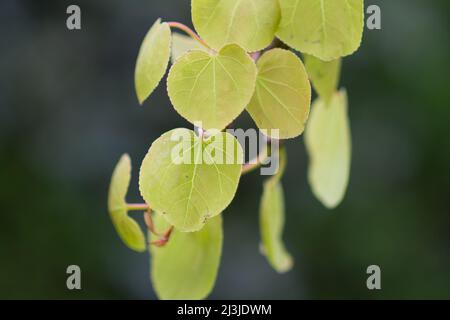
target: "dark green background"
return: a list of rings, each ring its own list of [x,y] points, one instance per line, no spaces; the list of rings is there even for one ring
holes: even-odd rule
[[[143,108],[138,106],[133,85],[135,59],[143,36],[158,17],[190,24],[190,2],[186,0],[106,1],[34,1],[1,0],[0,5],[0,298],[155,298],[148,276],[149,259],[147,254],[137,254],[126,249],[114,232],[106,211],[106,197],[111,171],[122,152],[130,152],[135,166],[130,201],[138,201],[137,169],[151,142],[173,127],[191,127],[172,108],[162,85]],[[258,207],[262,178],[255,174],[243,178],[236,199],[224,214],[225,234],[223,257],[216,286],[210,298],[292,299],[305,298],[450,298],[450,159],[449,2],[417,0],[365,0],[366,4],[379,4],[382,9],[382,31],[365,31],[362,47],[355,55],[345,59],[342,83],[348,90],[353,141],[353,157],[350,185],[345,201],[335,211],[328,211],[313,197],[306,180],[307,159],[302,138],[288,142],[289,162],[284,182],[287,205],[286,245],[295,258],[295,269],[284,275],[276,274],[259,253]],[[82,31],[68,31],[65,24],[67,4],[79,4],[82,11]],[[380,265],[382,272],[382,291],[374,292],[366,289],[366,267],[372,264]],[[82,291],[66,290],[66,266],[76,264],[82,268]],[[242,115],[242,127],[253,126],[248,116]]]

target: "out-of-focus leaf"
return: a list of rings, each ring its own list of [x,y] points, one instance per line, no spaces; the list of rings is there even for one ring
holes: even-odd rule
[[[327,105],[322,99],[318,99],[313,105],[310,119],[306,128],[305,139],[306,146],[309,157],[308,180],[314,194],[326,207],[331,209],[337,206],[342,200],[346,191],[349,179],[351,159],[351,138],[348,115],[347,96],[345,89],[333,95],[331,100]]]
[[[151,277],[154,288],[159,298],[164,299],[182,300],[186,299],[191,300],[203,299],[209,294],[214,286],[220,262],[223,238],[222,221],[221,214],[209,220],[206,224],[200,231],[188,233],[184,233],[174,229],[171,234],[169,241],[162,247],[150,246],[151,258]],[[156,229],[162,231],[169,227],[169,224],[157,213],[154,219]],[[157,239],[153,234],[152,239]]]
[[[125,198],[128,190],[131,177],[131,161],[128,155],[124,154],[119,161],[113,173],[109,190],[108,205],[109,213],[115,228],[120,237],[128,247],[136,251],[141,252],[146,249],[146,243],[144,234],[136,221],[129,217],[127,213],[127,205]]]
[[[171,35],[170,26],[166,23],[161,23],[161,19],[158,19],[149,30],[142,43],[137,59],[135,71],[135,87],[137,96],[140,104],[142,104],[151,94],[158,85],[165,73],[170,59]]]
[[[172,49],[171,51],[172,63],[174,63],[183,55],[189,51],[196,50],[200,50],[207,51],[207,49],[198,42],[189,36],[174,32],[172,35]]]
[[[310,55],[305,55],[305,63],[306,69],[314,87],[319,96],[324,99],[328,103],[332,96],[338,87],[342,61],[340,58],[329,62],[323,61]]]
[[[296,137],[303,133],[306,121],[309,114],[311,99],[311,88],[306,71],[302,62],[295,54],[287,50],[279,49],[272,49],[261,56],[257,63],[258,71],[256,89],[252,99],[247,109],[253,119],[260,129],[279,129],[279,135],[273,138],[287,139]],[[269,134],[274,131],[268,130]]]
[[[264,188],[260,206],[260,229],[262,242],[261,245],[262,252],[266,257],[272,267],[278,272],[282,273],[291,269],[293,264],[293,260],[291,256],[286,250],[282,240],[282,235],[285,219],[284,195],[282,186],[280,181],[285,169],[286,155],[283,148],[280,153],[280,167],[278,173],[269,179],[264,184]]]

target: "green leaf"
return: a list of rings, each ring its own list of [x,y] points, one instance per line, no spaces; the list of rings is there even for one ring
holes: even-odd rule
[[[200,43],[189,36],[186,36],[182,34],[178,33],[172,33],[172,48],[171,53],[172,59],[172,63],[174,63],[183,55],[189,51],[196,50],[200,50],[207,51],[207,49],[203,46]]]
[[[309,113],[311,98],[311,87],[303,64],[299,58],[293,53],[289,51],[281,49],[272,49],[261,56],[257,63],[258,71],[256,89],[252,99],[247,109],[259,128],[262,129],[279,129],[279,137],[273,137],[282,139],[298,137],[303,132]],[[270,134],[272,130],[267,130]]]
[[[306,147],[309,157],[308,180],[314,194],[327,208],[331,209],[337,206],[342,200],[345,194],[349,179],[351,159],[351,140],[349,122],[347,111],[347,95],[344,89],[333,95],[331,100],[327,105],[321,98],[313,104],[311,116],[306,129],[305,138]]]
[[[186,232],[196,231],[202,228],[206,220],[220,213],[227,207],[234,197],[241,174],[243,159],[243,152],[239,143],[232,135],[222,132],[203,140],[195,135],[193,131],[186,129],[174,129],[164,134],[153,143],[142,164],[139,183],[142,196],[156,211],[161,212],[168,222],[181,231]]]
[[[272,42],[280,20],[280,8],[277,0],[229,0],[225,1],[219,0],[192,0],[192,15],[193,23],[197,31],[200,35],[209,45],[218,50],[223,46],[230,43],[235,43],[241,46],[247,51],[251,52],[258,51],[266,47]]]
[[[280,167],[279,172],[264,183],[264,187],[263,194],[260,205],[260,229],[262,241],[261,247],[262,251],[268,260],[270,264],[277,272],[282,273],[291,269],[293,264],[293,260],[291,256],[285,248],[282,239],[282,234],[284,226],[285,218],[284,195],[282,186],[280,181],[285,168],[286,154],[283,148],[280,153]]]
[[[320,97],[322,98],[328,103],[338,87],[342,61],[342,59],[338,59],[328,62],[323,61],[314,57],[310,55],[305,55],[305,66],[308,73],[312,82],[313,86]]]
[[[192,123],[201,122],[201,127],[205,129],[213,129],[222,130],[243,111],[253,95],[256,79],[256,67],[253,61],[243,49],[236,45],[227,45],[215,56],[202,51],[192,51],[179,58],[171,68],[168,79],[168,91],[171,101],[178,113]]]
[[[364,23],[364,9],[363,0],[279,0],[281,8],[281,21],[276,35],[284,42],[300,52],[310,54],[324,61],[329,61],[352,54],[359,48],[362,38]]]
[[[140,104],[142,104],[150,95],[158,85],[165,73],[170,59],[171,33],[169,25],[166,23],[161,23],[161,19],[158,19],[151,28],[143,40],[137,59],[135,71],[135,83],[136,93]]]
[[[151,277],[154,288],[157,294],[160,299],[183,300],[195,300],[202,299],[209,295],[214,286],[220,262],[223,238],[222,219],[220,215],[209,220],[203,229],[197,232],[188,233],[184,233],[174,229],[167,244],[162,247],[150,246],[151,258]],[[164,230],[169,226],[158,213],[154,218],[155,225],[158,230]],[[157,238],[152,235],[155,240]]]
[[[108,204],[108,210],[115,228],[120,237],[128,247],[136,251],[141,252],[145,250],[146,248],[145,236],[136,221],[129,217],[127,213],[127,205],[125,198],[128,190],[131,177],[131,162],[128,155],[124,154],[119,161],[113,173],[109,189]]]

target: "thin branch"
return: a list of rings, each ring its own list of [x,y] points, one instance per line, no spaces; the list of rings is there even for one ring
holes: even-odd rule
[[[127,210],[130,211],[146,211],[150,209],[150,207],[146,204],[127,204]]]
[[[162,236],[156,231],[154,223],[152,218],[151,215],[152,210],[149,208],[144,214],[144,220],[148,230],[153,234],[159,237],[159,236]]]
[[[181,30],[188,34],[189,36],[211,51],[215,51],[202,39],[191,29],[187,26],[181,23],[177,22],[167,22],[168,25],[172,28],[176,28]]]
[[[255,158],[251,160],[247,163],[243,165],[241,174],[244,175],[258,169],[269,156],[267,151],[267,147],[264,147],[260,152]]]
[[[173,226],[170,226],[158,240],[151,241],[150,244],[158,247],[162,247],[165,246],[170,239],[171,234],[173,230]]]

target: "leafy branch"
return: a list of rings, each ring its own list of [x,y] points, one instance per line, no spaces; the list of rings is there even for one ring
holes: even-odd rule
[[[116,231],[127,246],[139,253],[149,249],[151,256],[151,278],[156,292],[161,299],[203,299],[213,288],[220,261],[223,239],[222,214],[234,199],[241,176],[254,171],[264,164],[272,150],[262,149],[255,159],[243,165],[244,151],[234,136],[224,130],[244,112],[248,112],[257,127],[270,139],[285,140],[300,137],[305,131],[305,146],[309,157],[308,180],[315,197],[328,209],[335,208],[343,200],[349,179],[351,158],[351,143],[348,109],[347,91],[339,88],[342,59],[356,51],[361,44],[364,17],[363,0],[339,0],[328,1],[316,0],[291,0],[192,0],[192,21],[196,31],[181,23],[156,21],[145,36],[136,61],[135,85],[138,102],[142,105],[158,86],[172,61],[167,80],[167,92],[175,111],[193,125],[201,123],[198,135],[192,130],[180,128],[166,132],[153,142],[139,169],[139,190],[145,203],[126,203],[126,198],[131,177],[131,160],[126,154],[121,157],[113,173],[109,190],[108,209]],[[282,238],[285,216],[284,194],[281,180],[286,167],[287,153],[284,144],[279,153],[280,168],[276,174],[265,180],[259,210],[259,224],[262,252],[276,272],[287,272],[293,265],[293,259],[283,244]],[[192,161],[175,165],[170,151],[179,147],[173,136],[181,137],[190,145],[178,157],[194,156]],[[148,236],[128,213],[133,211],[143,211]],[[311,83],[318,95],[311,105],[312,93]],[[172,32],[172,28],[180,30],[189,36]],[[218,158],[230,160],[223,163]]]
[[[170,239],[170,235],[173,229],[173,226],[170,226],[168,230],[162,235],[158,232],[156,230],[154,226],[153,220],[151,216],[152,208],[148,204],[144,203],[132,203],[134,204],[127,203],[126,205],[127,211],[144,211],[144,220],[150,232],[157,236],[162,237],[159,239],[149,243],[160,247],[165,245]],[[247,163],[242,166],[242,175],[248,174],[253,171],[260,167],[269,156],[267,152],[267,148],[263,148],[259,154],[253,159]]]

